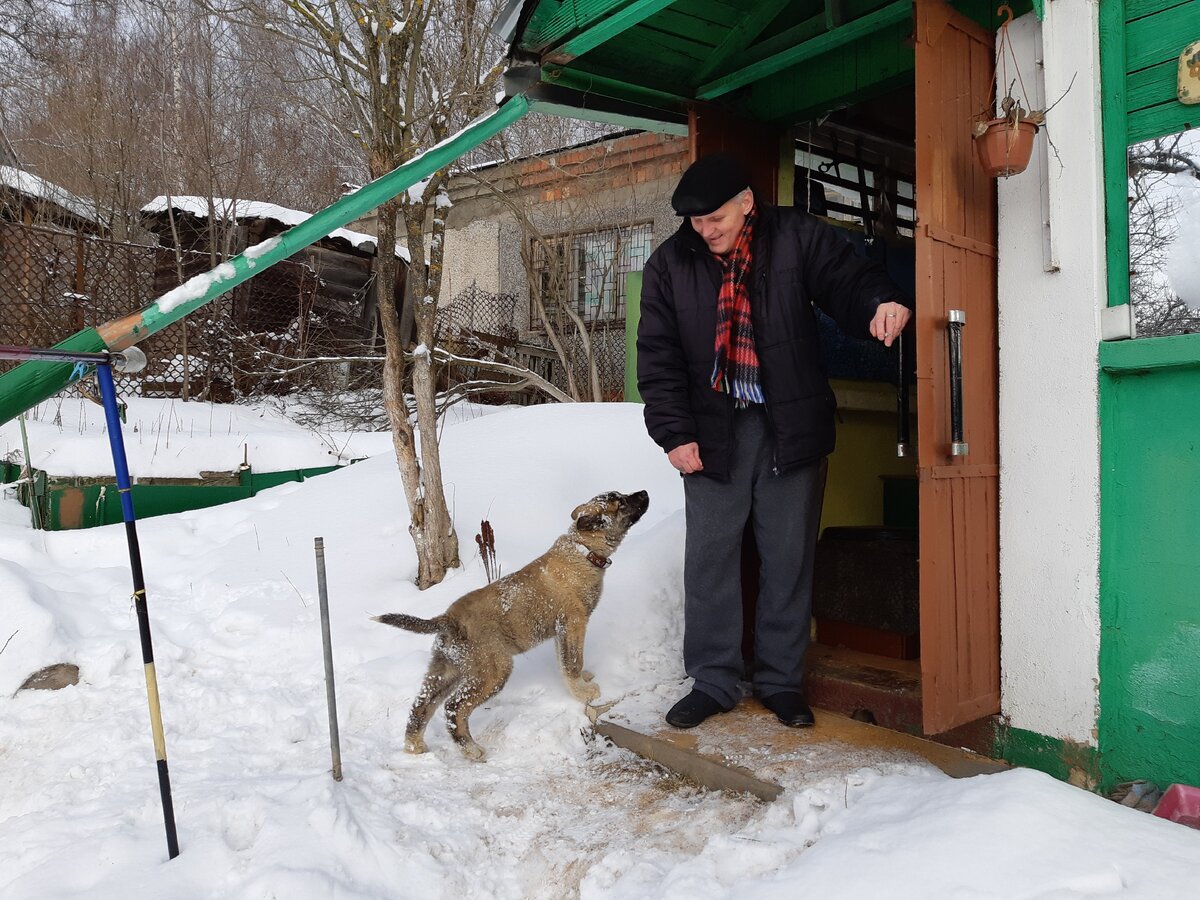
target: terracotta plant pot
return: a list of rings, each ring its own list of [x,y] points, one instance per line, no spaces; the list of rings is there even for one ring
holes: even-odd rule
[[[975,145],[978,157],[986,173],[992,177],[1007,177],[1024,171],[1030,159],[1038,126],[1033,122],[1023,119],[1014,124],[1010,119],[1000,118],[978,123],[975,129]]]

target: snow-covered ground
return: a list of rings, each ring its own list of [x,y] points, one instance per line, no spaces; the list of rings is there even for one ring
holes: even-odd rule
[[[391,610],[431,615],[486,580],[472,540],[483,518],[492,523],[501,570],[511,572],[550,545],[578,503],[601,491],[647,489],[652,505],[616,555],[588,635],[587,660],[607,700],[626,699],[616,710],[663,710],[684,688],[681,662],[682,492],[678,478],[643,432],[639,406],[580,404],[458,414],[443,433],[445,471],[465,564],[441,585],[418,593],[406,507],[386,434],[361,444],[373,458],[323,477],[274,489],[246,502],[139,522],[181,853],[167,860],[123,526],[59,533],[34,532],[9,491],[0,498],[0,887],[2,898],[376,898],[1075,897],[1116,894],[1149,898],[1193,897],[1200,864],[1200,833],[1132,810],[1028,770],[953,781],[921,761],[846,748],[839,765],[797,765],[782,778],[786,793],[773,804],[697,790],[592,737],[587,718],[558,675],[549,645],[520,657],[509,685],[471,720],[489,761],[470,763],[452,746],[439,717],[430,725],[428,755],[402,752],[404,720],[427,660],[430,639],[378,625],[367,616]],[[126,434],[134,477],[161,473],[171,459],[188,471],[230,469],[247,453],[256,470],[313,465],[330,440],[253,410],[147,401],[132,406]],[[29,424],[32,453],[97,475],[107,457],[101,422],[69,401],[58,425],[51,414]],[[331,780],[313,543],[325,539],[345,779]],[[16,691],[27,674],[64,660],[80,666],[80,684],[58,691]],[[17,447],[11,422],[0,430],[0,450]]]

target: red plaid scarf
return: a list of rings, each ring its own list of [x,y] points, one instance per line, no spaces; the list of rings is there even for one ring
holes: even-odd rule
[[[726,257],[713,254],[722,268],[722,279],[717,302],[717,326],[715,342],[715,360],[710,383],[715,390],[731,394],[740,408],[751,402],[764,403],[759,373],[759,360],[755,349],[748,284],[752,266],[751,244],[757,213],[756,206],[748,214],[741,232],[730,254]]]

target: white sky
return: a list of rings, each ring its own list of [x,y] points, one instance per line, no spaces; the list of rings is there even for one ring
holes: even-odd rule
[[[846,898],[1191,898],[1200,866],[1200,832],[1128,809],[1030,770],[953,781],[912,756],[835,747],[780,767],[785,794],[772,804],[697,790],[589,737],[586,717],[557,674],[552,644],[519,657],[509,685],[470,720],[489,762],[469,763],[451,744],[438,715],[428,729],[429,754],[402,753],[404,720],[427,661],[431,639],[375,624],[367,616],[391,610],[431,616],[486,580],[472,542],[482,519],[490,520],[503,573],[520,568],[565,529],[571,508],[600,491],[648,489],[651,508],[616,554],[588,634],[586,660],[619,722],[645,729],[685,690],[681,661],[682,490],[680,480],[645,434],[638,404],[574,404],[491,411],[460,407],[443,435],[444,468],[466,565],[423,594],[412,586],[416,565],[398,473],[385,434],[350,439],[378,456],[333,474],[265,492],[252,500],[139,523],[182,856],[167,862],[123,526],[59,533],[36,533],[9,489],[0,494],[0,591],[4,610],[0,662],[0,898],[246,898],[682,898],[795,897]],[[244,446],[257,469],[310,466],[347,436],[312,435],[260,409],[143,401],[132,405],[125,432],[134,476],[237,466]],[[96,473],[105,452],[98,408],[64,400],[60,426],[44,414],[29,425],[35,461]],[[331,781],[313,547],[316,535],[325,541],[345,780]],[[31,671],[63,660],[80,665],[81,684],[56,692],[15,690]],[[12,454],[11,425],[0,434]]]

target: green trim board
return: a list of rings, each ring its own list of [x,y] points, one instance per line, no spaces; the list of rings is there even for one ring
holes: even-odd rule
[[[1092,789],[1100,786],[1100,757],[1096,748],[1022,729],[1001,723],[997,728],[994,745],[993,756],[1019,766],[1039,770],[1061,780]]]
[[[637,357],[636,343],[638,326],[640,319],[640,296],[643,280],[643,271],[629,272],[626,278],[625,361],[624,401],[642,402],[637,383],[636,361]]]

